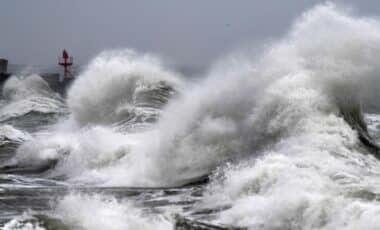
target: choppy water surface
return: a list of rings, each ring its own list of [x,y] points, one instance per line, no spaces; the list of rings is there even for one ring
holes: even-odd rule
[[[380,114],[378,108],[376,87],[379,83],[380,25],[377,19],[353,16],[330,4],[317,6],[301,15],[284,37],[265,46],[257,57],[231,56],[214,66],[202,80],[192,82],[180,74],[170,70],[157,57],[128,50],[103,52],[93,60],[77,78],[69,90],[66,99],[55,93],[38,75],[14,76],[3,85],[0,112],[0,225],[2,229],[259,229],[377,229],[380,225],[380,152],[378,145],[380,138]]]

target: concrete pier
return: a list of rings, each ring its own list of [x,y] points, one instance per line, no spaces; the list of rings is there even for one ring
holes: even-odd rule
[[[0,58],[0,73],[7,73],[8,60],[6,59],[4,59]]]
[[[0,58],[0,84],[2,84],[5,80],[9,78],[10,74],[8,72],[7,74],[8,60],[6,59]]]

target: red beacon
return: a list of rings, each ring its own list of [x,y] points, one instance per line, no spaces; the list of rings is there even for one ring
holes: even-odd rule
[[[71,72],[69,71],[69,67],[73,65],[73,57],[68,55],[67,51],[64,49],[62,53],[62,57],[59,57],[59,61],[58,64],[64,67],[64,79],[73,78],[73,76]]]

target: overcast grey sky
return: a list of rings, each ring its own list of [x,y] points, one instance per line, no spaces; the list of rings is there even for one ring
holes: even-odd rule
[[[264,0],[260,1],[250,0],[106,0],[0,0],[0,56],[8,58],[11,63],[26,64],[54,64],[63,47],[67,48],[78,63],[83,64],[102,50],[120,48],[132,48],[138,51],[156,53],[174,62],[180,66],[206,66],[215,59],[246,43],[263,41],[267,39],[279,37],[289,29],[289,25],[305,10],[322,1],[310,0]],[[380,14],[380,1],[374,0],[351,0],[338,2],[352,6],[358,14],[364,14],[375,15]]]

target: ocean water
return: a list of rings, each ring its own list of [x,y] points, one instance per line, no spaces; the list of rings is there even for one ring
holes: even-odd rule
[[[283,37],[263,45],[255,56],[240,54],[230,55],[214,64],[205,76],[195,81],[167,67],[159,57],[130,50],[104,51],[91,61],[75,81],[64,98],[52,91],[39,75],[13,76],[3,85],[0,103],[0,229],[236,229],[380,229],[380,114],[377,90],[380,86],[380,22],[375,18],[357,16],[330,3],[315,6],[301,15]]]

